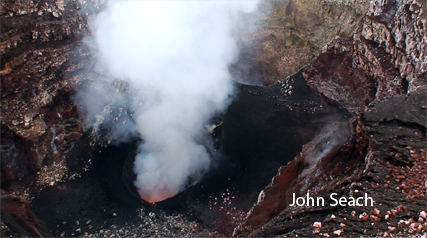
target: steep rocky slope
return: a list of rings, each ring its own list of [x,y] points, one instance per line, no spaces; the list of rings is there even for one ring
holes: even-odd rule
[[[93,63],[93,54],[86,45],[82,44],[83,36],[88,35],[87,18],[88,14],[99,9],[99,3],[91,1],[59,1],[1,1],[1,43],[0,47],[1,61],[1,179],[2,196],[2,231],[8,235],[21,236],[37,236],[49,234],[40,222],[34,217],[25,199],[31,199],[42,188],[76,176],[87,168],[89,159],[88,154],[90,140],[85,132],[77,110],[72,100],[72,96],[81,81],[89,76],[85,69]]]
[[[262,2],[257,24],[243,35],[241,42],[242,55],[230,69],[241,81],[268,84],[281,81],[268,88],[274,95],[272,103],[285,107],[310,107],[314,110],[322,110],[323,101],[298,103],[289,99],[293,84],[284,79],[305,66],[302,72],[309,86],[322,94],[325,100],[350,112],[355,117],[349,122],[341,120],[327,127],[305,146],[300,154],[286,166],[281,167],[271,183],[263,190],[257,203],[239,227],[235,229],[234,236],[357,235],[419,234],[427,232],[425,215],[427,204],[426,138],[427,22],[427,3],[422,0],[373,1],[361,0],[285,0]],[[19,194],[30,200],[43,188],[67,194],[66,186],[56,186],[59,182],[77,177],[90,165],[90,153],[96,145],[108,144],[108,140],[87,130],[72,98],[80,84],[98,80],[101,76],[88,69],[93,68],[95,53],[89,44],[83,44],[83,37],[91,33],[87,23],[89,15],[100,10],[103,1],[58,0],[54,1],[1,1],[1,117],[1,176],[2,200],[2,235],[15,235],[48,236],[49,232],[29,209],[28,204]],[[303,194],[309,191],[313,195],[326,197],[333,191],[341,196],[370,194],[376,202],[373,207],[288,207],[293,192]],[[190,234],[192,229],[201,234],[206,232],[193,227],[183,234]],[[140,218],[149,223],[156,219],[146,217]],[[93,188],[89,180],[87,189]]]
[[[71,98],[80,82],[88,77],[94,77],[86,70],[93,62],[93,54],[86,45],[82,44],[83,36],[88,34],[87,17],[89,13],[97,10],[98,3],[94,2],[66,1],[1,1],[1,79],[1,108],[2,112],[1,121],[1,184],[2,188],[17,192],[21,194],[25,193],[22,188],[45,186],[73,176],[75,172],[82,171],[82,156],[88,144],[87,136],[83,136],[84,130],[77,110]],[[74,171],[68,169],[74,165]],[[22,181],[25,185],[19,185]]]
[[[243,225],[235,229],[235,236],[270,236],[283,235],[292,237],[296,235],[308,236],[337,234],[347,236],[363,235],[380,236],[392,233],[401,235],[425,233],[427,226],[424,214],[427,203],[426,184],[427,179],[426,172],[426,112],[417,102],[426,102],[426,90],[420,90],[410,95],[386,100],[367,111],[364,118],[355,118],[350,125],[332,125],[328,127],[309,143],[305,145],[303,151],[287,165],[280,168],[278,174],[273,178],[272,183],[263,190],[262,197],[252,209]],[[329,198],[332,193],[337,193],[336,197],[362,197],[366,195],[373,198],[373,205],[351,206],[329,206],[334,202]],[[308,193],[313,197],[322,197],[326,199],[325,206],[288,206],[293,200],[292,192],[299,196],[304,196]],[[396,114],[394,108],[397,101],[404,101],[407,106]],[[352,137],[347,137],[344,132],[352,128]],[[339,134],[342,140],[336,140]]]
[[[366,15],[359,23],[356,33],[347,38],[336,38],[323,47],[322,52],[304,71],[308,84],[329,98],[337,102],[343,107],[356,114],[364,111],[364,107],[375,99],[381,100],[385,98],[410,93],[426,85],[427,59],[427,51],[426,47],[427,42],[426,31],[427,7],[425,1],[374,1]]]
[[[36,218],[35,214],[32,211],[28,202],[24,198],[17,196],[8,194],[1,189],[1,210],[2,228],[0,232],[1,236],[4,237],[12,236],[15,237],[48,237],[52,236],[46,227],[43,222]]]
[[[255,82],[266,85],[271,85],[297,72],[311,61],[320,53],[323,46],[329,41],[337,36],[344,38],[349,36],[357,26],[358,20],[365,13],[369,6],[369,0],[347,0],[343,1],[329,0],[283,0],[279,1],[261,1],[259,10],[253,18],[257,19],[252,24],[249,30],[242,33],[240,45],[242,53],[237,62],[231,67],[237,80]]]
[[[369,235],[378,236],[394,234],[406,235],[411,234],[425,234],[427,230],[425,212],[427,204],[426,149],[427,102],[426,79],[427,6],[425,1],[372,1],[368,13],[360,21],[354,34],[346,38],[337,38],[328,43],[316,59],[305,68],[303,73],[309,85],[330,100],[357,116],[353,119],[352,136],[344,143],[329,145],[332,139],[337,142],[337,135],[342,135],[343,130],[330,137],[328,127],[311,142],[305,146],[300,155],[287,165],[281,168],[270,184],[261,192],[259,201],[252,209],[244,223],[235,230],[234,236],[292,236]],[[303,196],[309,192],[314,197],[327,197],[334,192],[340,197],[371,195],[375,201],[373,206],[314,206],[292,207],[288,206],[292,201],[292,194]],[[328,148],[326,154],[323,148]]]

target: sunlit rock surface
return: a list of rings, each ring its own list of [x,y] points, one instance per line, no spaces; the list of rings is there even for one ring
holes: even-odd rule
[[[74,105],[71,98],[80,82],[89,76],[86,70],[92,63],[93,53],[81,43],[83,35],[88,34],[87,21],[87,13],[95,11],[98,7],[91,2],[65,1],[1,1],[1,24],[2,30],[0,51],[1,55],[1,108],[2,112],[1,131],[1,151],[2,155],[1,172],[1,187],[24,194],[21,188],[13,187],[15,183],[25,183],[24,187],[41,187],[58,182],[65,178],[70,177],[77,171],[82,171],[83,155],[84,148],[89,146],[87,136],[83,136],[84,132],[82,122]],[[74,165],[78,166],[72,172],[69,168]]]
[[[230,69],[238,81],[268,85],[280,81],[267,89],[278,97],[272,97],[271,102],[284,107],[298,106],[321,110],[325,102],[314,103],[293,99],[292,84],[284,80],[301,69],[309,86],[320,93],[330,103],[348,111],[356,117],[349,122],[338,122],[327,127],[302,149],[301,154],[287,165],[283,164],[273,182],[264,189],[259,198],[249,202],[256,204],[248,217],[235,219],[241,223],[235,230],[234,236],[306,235],[328,234],[381,236],[396,233],[403,236],[427,232],[425,213],[426,201],[426,96],[426,32],[427,4],[422,0],[375,1],[351,0],[286,0],[262,2],[257,24],[241,37],[241,55]],[[31,236],[50,235],[41,230],[43,226],[36,218],[26,219],[22,227],[20,217],[14,219],[14,213],[31,214],[25,199],[51,202],[52,212],[58,211],[64,200],[69,199],[72,205],[57,216],[62,219],[79,210],[79,206],[93,206],[85,196],[90,193],[99,197],[95,207],[101,209],[101,214],[91,214],[98,220],[106,219],[106,229],[94,231],[90,219],[66,225],[52,218],[49,224],[54,227],[70,229],[69,235],[81,235],[82,230],[92,231],[95,236],[136,234],[140,235],[217,236],[184,217],[152,213],[140,209],[137,217],[126,226],[114,220],[121,213],[103,203],[102,190],[108,185],[94,185],[95,178],[87,176],[77,182],[64,185],[63,181],[78,177],[90,164],[89,152],[99,145],[108,145],[110,140],[99,130],[90,131],[85,127],[72,99],[79,85],[99,80],[99,75],[92,73],[94,53],[90,46],[82,42],[83,37],[91,32],[87,24],[89,15],[99,11],[103,1],[1,1],[1,70],[1,188],[7,191],[2,197],[2,235]],[[344,196],[370,193],[377,202],[374,207],[320,208],[287,208],[291,191],[309,191],[325,197],[332,191]],[[312,163],[311,152],[319,151],[326,143],[328,137],[338,143]],[[352,134],[338,140],[330,130],[344,125]],[[126,193],[126,188],[112,187],[119,194]],[[120,175],[112,175],[110,179],[122,179]],[[44,196],[36,197],[44,187]],[[114,102],[115,95],[106,95]],[[106,94],[99,88],[100,95]]]
[[[273,179],[271,184],[264,189],[263,199],[254,206],[244,223],[235,229],[234,236],[269,236],[282,235],[290,237],[299,236],[313,236],[322,233],[331,235],[337,230],[348,236],[364,235],[375,236],[387,234],[394,234],[406,236],[410,234],[422,234],[426,229],[426,220],[419,215],[424,213],[427,201],[426,186],[427,177],[425,164],[427,163],[426,146],[426,114],[423,104],[427,99],[427,90],[420,90],[409,95],[389,98],[370,108],[365,114],[365,120],[356,119],[352,121],[353,134],[347,142],[331,148],[331,153],[326,153],[313,164],[307,163],[309,152],[319,150],[328,145],[325,137],[329,133],[322,132],[309,143],[305,145],[301,154],[288,164],[280,168],[278,173]],[[337,197],[359,197],[367,194],[374,199],[374,206],[288,206],[292,201],[292,192],[304,196],[309,190],[312,197],[324,197],[327,205],[333,202],[327,199],[333,193],[337,193]],[[391,112],[396,106],[397,101],[404,101],[406,106],[399,109],[397,114]],[[320,222],[322,227],[313,225]],[[309,176],[303,171],[310,171]],[[422,102],[421,105],[411,102]],[[402,226],[403,222],[408,225]]]
[[[427,7],[425,1],[409,0],[407,1],[372,1],[366,15],[359,22],[354,34],[344,38],[337,37],[324,46],[321,53],[303,70],[303,74],[311,88],[318,91],[332,102],[354,114],[352,138],[357,140],[349,144],[360,148],[349,150],[348,142],[341,145],[339,152],[331,157],[325,155],[320,161],[330,161],[321,166],[316,162],[314,173],[319,175],[302,182],[298,178],[302,176],[308,165],[301,162],[306,150],[321,148],[312,145],[316,139],[306,145],[300,155],[287,165],[281,168],[271,184],[264,189],[261,200],[253,207],[245,222],[235,229],[234,236],[282,236],[347,235],[351,236],[360,235],[387,236],[391,234],[405,235],[426,233],[425,219],[421,217],[427,203],[425,177],[426,149],[426,105],[427,101],[425,57],[427,52],[426,36]],[[355,196],[366,193],[371,194],[376,202],[373,207],[288,207],[290,194],[298,190],[303,193],[308,190],[299,183],[312,183],[308,188],[313,195],[327,197],[334,191],[344,197]],[[325,133],[320,133],[316,138],[322,137]],[[337,158],[338,163],[331,160]],[[340,175],[340,171],[348,171]]]
[[[322,53],[303,71],[309,85],[351,112],[356,114],[364,111],[364,107],[375,99],[380,100],[389,97],[410,93],[426,86],[427,75],[427,45],[427,7],[425,1],[373,1],[365,17],[361,19],[355,33],[347,38],[336,38],[323,47]]]
[[[281,1],[262,1],[259,12],[253,18],[257,19],[249,31],[244,33],[240,43],[242,52],[238,60],[231,68],[238,81],[268,85],[283,79],[299,70],[314,59],[321,51],[325,44],[335,37],[344,38],[350,36],[357,26],[359,20],[369,7],[369,0],[346,0],[342,1],[328,0],[285,0]]]

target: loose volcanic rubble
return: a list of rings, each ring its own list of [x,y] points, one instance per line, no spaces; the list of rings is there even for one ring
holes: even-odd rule
[[[143,207],[137,210],[137,218],[133,221],[126,222],[122,225],[115,224],[92,233],[86,232],[80,236],[87,238],[98,237],[110,238],[111,237],[222,237],[217,232],[210,232],[204,229],[195,221],[190,220],[185,216],[181,214],[171,215],[161,211],[155,212],[147,212]],[[80,233],[81,229],[77,226],[76,233]],[[66,234],[62,234],[61,237],[67,236]],[[73,236],[76,234],[70,234]]]
[[[326,105],[320,97],[353,113],[353,135],[345,144],[334,149],[334,154],[321,158],[307,177],[308,191],[327,198],[332,191],[344,197],[359,197],[368,194],[375,200],[373,206],[301,207],[287,207],[283,205],[284,187],[280,187],[277,198],[282,200],[267,205],[272,211],[270,218],[245,231],[236,230],[234,236],[382,236],[386,237],[427,236],[427,226],[426,91],[421,91],[426,85],[426,33],[427,5],[424,0],[362,0],[352,1],[330,0],[292,0],[279,2],[271,20],[266,6],[259,14],[264,17],[260,24],[252,29],[242,43],[250,48],[256,44],[260,44],[252,52],[242,55],[232,68],[244,76],[259,77],[265,85],[282,80],[308,64],[300,73],[297,81],[280,82],[265,89],[274,92],[271,102],[286,107],[290,105],[313,111],[322,111]],[[86,155],[98,145],[106,144],[99,135],[89,134],[84,127],[72,98],[79,85],[89,78],[96,81],[101,77],[86,70],[93,67],[95,55],[90,45],[83,44],[82,38],[90,32],[87,23],[88,15],[98,11],[104,0],[47,0],[0,1],[2,31],[0,51],[2,58],[0,74],[2,78],[1,167],[2,196],[2,212],[1,235],[50,236],[49,232],[34,216],[27,201],[16,194],[31,200],[43,187],[61,195],[59,201],[49,205],[58,206],[68,199],[82,199],[72,194],[91,194],[94,190],[91,183],[83,189],[80,183],[69,189],[61,183],[87,170],[91,159]],[[95,220],[78,220],[67,224],[73,231],[63,232],[60,236],[109,237],[218,237],[222,234],[208,231],[196,221],[186,216],[153,209],[138,208],[137,215],[128,220],[117,210],[109,212],[110,220],[100,228],[94,224]],[[224,214],[224,220],[233,226],[246,219],[244,212],[234,208],[230,201],[234,195],[228,191],[212,200],[211,209]],[[297,178],[307,164],[293,161],[279,170],[289,177]],[[308,83],[307,95],[311,98],[303,103],[295,105],[298,80]],[[267,191],[260,198],[257,205],[272,198]],[[239,72],[241,63],[250,65],[248,72]],[[54,227],[66,224],[54,221]],[[56,207],[54,212],[66,213]],[[267,27],[262,24],[272,21]],[[46,196],[54,201],[54,196]]]

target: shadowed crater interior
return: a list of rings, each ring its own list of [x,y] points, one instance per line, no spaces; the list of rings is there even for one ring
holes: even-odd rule
[[[198,183],[192,185],[176,196],[155,204],[148,204],[141,200],[133,184],[135,177],[133,170],[134,157],[138,142],[100,148],[94,153],[91,167],[79,178],[44,190],[31,202],[36,214],[44,221],[54,234],[74,235],[76,219],[82,222],[90,220],[90,229],[99,229],[110,225],[120,219],[125,223],[132,218],[137,207],[143,205],[147,211],[159,209],[167,212],[186,214],[204,224],[207,228],[229,235],[234,227],[257,200],[258,194],[270,181],[279,167],[285,165],[301,151],[302,145],[308,142],[327,124],[346,116],[345,112],[327,104],[320,95],[310,90],[300,73],[286,80],[290,85],[276,84],[270,87],[238,85],[238,95],[225,113],[214,120],[218,126],[213,131],[212,136],[214,145],[211,149],[214,156],[211,168]],[[291,94],[280,93],[289,86],[293,89]]]

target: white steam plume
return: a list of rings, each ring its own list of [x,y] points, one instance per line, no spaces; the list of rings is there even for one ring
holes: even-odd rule
[[[157,202],[176,195],[191,181],[197,177],[210,166],[210,155],[203,144],[204,126],[215,113],[225,110],[234,91],[228,68],[238,53],[235,41],[231,35],[231,16],[239,12],[248,12],[255,9],[256,1],[142,1],[112,1],[107,4],[106,9],[96,17],[93,26],[95,38],[99,51],[100,64],[106,68],[111,76],[128,81],[131,95],[130,99],[134,112],[132,116],[137,131],[143,140],[139,147],[134,170],[137,175],[135,183],[141,198],[149,202]],[[115,132],[124,135],[134,128],[122,127],[125,132],[120,132],[120,127],[115,126]]]

